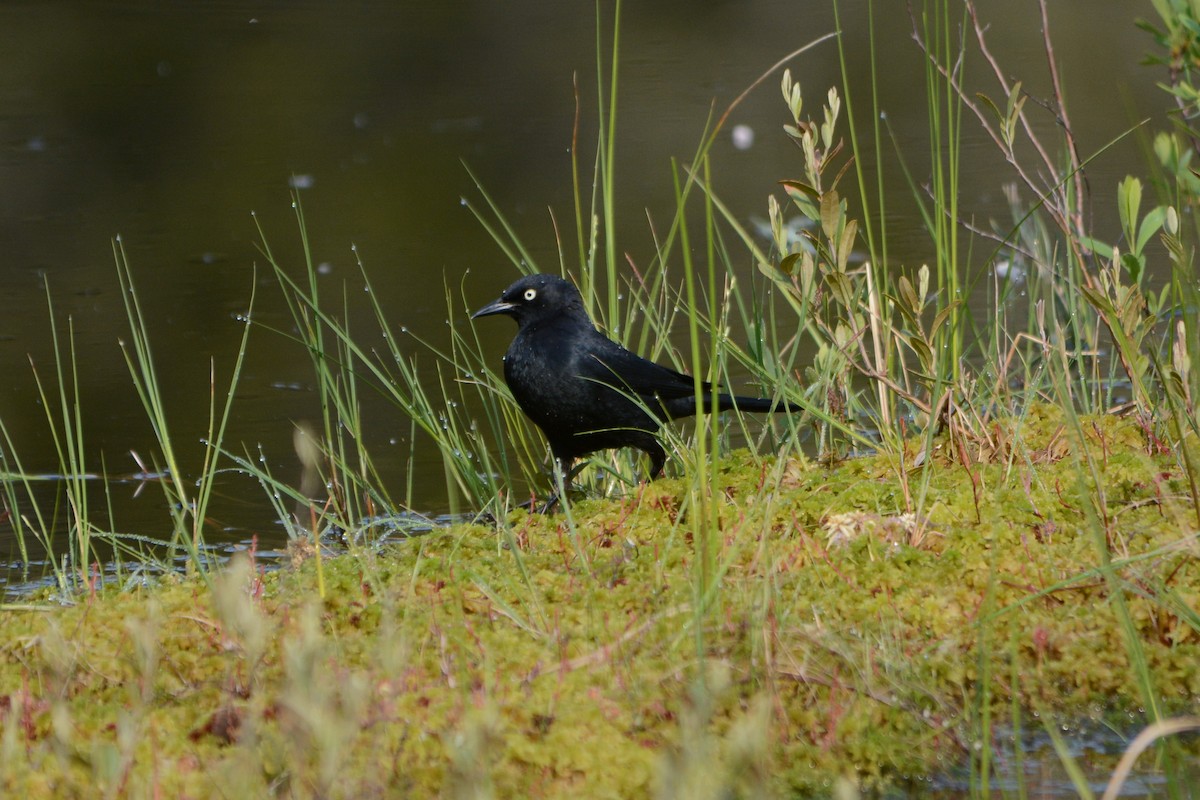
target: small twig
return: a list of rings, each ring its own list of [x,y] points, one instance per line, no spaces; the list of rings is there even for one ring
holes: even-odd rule
[[[1047,8],[1045,0],[1039,0],[1044,45],[1057,108],[1056,115],[1064,134],[1070,159],[1072,178],[1075,188],[1075,198],[1073,218],[1074,230],[1081,235],[1084,231],[1084,227],[1082,210],[1085,197],[1085,178],[1075,139],[1069,119],[1052,42],[1050,35]]]
[[[1141,753],[1158,739],[1190,731],[1200,730],[1200,717],[1193,716],[1160,720],[1143,729],[1126,750],[1113,773],[1103,795],[1101,800],[1114,800],[1120,795],[1121,790],[1131,771],[1134,763]]]
[[[553,674],[557,672],[569,672],[587,666],[594,666],[610,660],[614,649],[638,637],[655,624],[659,622],[689,610],[690,604],[685,603],[667,609],[652,616],[640,624],[626,629],[623,633],[614,640],[606,643],[596,650],[559,663],[545,670],[543,674]]]

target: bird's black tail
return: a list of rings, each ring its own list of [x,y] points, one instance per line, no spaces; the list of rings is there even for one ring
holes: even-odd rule
[[[805,408],[795,403],[762,397],[740,397],[736,395],[717,395],[716,400],[716,410],[721,411],[756,411],[756,413],[767,414],[771,411],[788,411],[788,413],[799,413]],[[667,419],[676,420],[683,416],[691,416],[697,413],[695,394],[684,397],[673,397],[667,401],[659,401],[661,409],[665,411]],[[707,393],[701,397],[699,414],[707,414],[713,410],[713,396]]]
[[[716,394],[718,412],[734,410],[763,413],[776,412],[787,412],[798,413],[804,411],[800,405],[782,400],[721,394]],[[698,413],[694,396],[688,396],[667,401],[662,404],[669,417],[674,418],[690,416]],[[703,398],[703,404],[698,412],[707,414],[712,408],[712,397]]]
[[[786,401],[761,398],[721,394],[717,396],[718,406],[720,411],[738,410],[752,412],[789,412],[798,413],[803,410],[800,405]]]

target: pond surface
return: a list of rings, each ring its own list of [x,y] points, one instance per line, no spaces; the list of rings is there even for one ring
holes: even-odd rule
[[[121,235],[147,316],[170,424],[186,469],[199,469],[208,417],[211,361],[222,381],[233,363],[252,286],[258,280],[257,320],[227,442],[263,452],[276,475],[299,474],[291,443],[295,423],[319,417],[308,355],[285,335],[292,324],[259,250],[253,211],[282,259],[301,266],[290,189],[299,187],[326,296],[362,293],[354,246],[393,322],[438,345],[446,342],[446,284],[462,317],[510,283],[516,271],[460,200],[479,196],[462,163],[468,164],[512,222],[542,270],[558,269],[552,218],[572,218],[570,152],[578,79],[583,169],[590,170],[596,130],[596,16],[590,4],[424,2],[143,4],[60,2],[0,5],[0,269],[7,290],[0,296],[0,354],[7,378],[0,390],[0,414],[25,471],[54,473],[60,465],[29,361],[55,396],[47,294],[53,299],[60,337],[73,327],[88,470],[124,476],[155,470],[156,444],[117,343],[129,334],[110,243]],[[835,28],[831,5],[780,0],[733,1],[627,3],[623,10],[617,156],[618,250],[639,267],[652,261],[653,241],[646,215],[663,225],[673,208],[670,158],[688,161],[713,107],[721,111],[777,59]],[[1150,6],[1063,0],[1052,5],[1051,29],[1082,152],[1089,156],[1142,118],[1163,129],[1167,99],[1154,85],[1163,75],[1138,63],[1153,44],[1132,22]],[[743,137],[723,136],[713,151],[713,185],[736,215],[747,222],[766,217],[767,196],[800,172],[798,155],[781,130],[786,114],[774,76],[747,97],[729,121]],[[880,102],[916,179],[928,174],[927,122],[922,66],[904,3],[876,3]],[[411,466],[410,425],[391,408],[368,406],[368,430],[382,474],[400,488],[411,478],[414,510],[436,514],[448,509],[439,458],[428,443],[417,441]],[[1036,5],[992,2],[981,5],[997,57],[1038,97],[1050,94]],[[967,121],[961,203],[981,223],[1009,218],[1000,187],[1013,178],[993,146]],[[256,485],[231,475],[215,505],[211,540],[280,542],[283,534]],[[889,211],[894,267],[916,267],[933,253],[899,168],[890,159],[882,167],[895,193]],[[1146,172],[1136,137],[1129,137],[1088,166],[1098,224],[1112,226],[1115,182],[1127,172]],[[161,493],[133,479],[110,487],[115,529],[155,535],[166,524]],[[839,78],[836,43],[829,41],[790,63],[813,110]],[[853,87],[866,92],[869,44],[865,1],[842,2],[841,16]],[[497,365],[511,330],[506,321],[490,321]],[[14,549],[0,530],[0,558]]]
[[[254,212],[277,253],[300,267],[290,190],[299,188],[326,295],[362,292],[353,245],[392,321],[439,345],[446,339],[445,284],[455,292],[458,315],[492,298],[515,277],[515,270],[460,200],[479,196],[462,163],[469,164],[547,272],[559,265],[550,211],[561,221],[572,217],[570,149],[578,83],[581,106],[581,162],[590,171],[596,128],[596,16],[590,3],[408,1],[404,3],[230,2],[195,4],[60,2],[0,5],[0,351],[6,379],[0,387],[0,416],[26,472],[54,473],[60,464],[29,361],[54,395],[47,294],[52,298],[60,336],[73,327],[88,470],[125,477],[97,495],[97,508],[111,503],[114,529],[159,537],[169,522],[160,491],[136,474],[155,470],[156,444],[117,343],[129,335],[110,242],[121,235],[148,318],[170,423],[186,468],[199,468],[208,421],[210,362],[226,377],[243,331],[237,320],[258,281],[257,321],[286,332],[292,324],[258,248]],[[652,261],[648,214],[661,224],[673,208],[670,159],[691,157],[713,106],[720,112],[778,58],[836,28],[830,4],[787,0],[669,0],[623,6],[617,168],[619,250],[638,266]],[[1051,4],[1051,28],[1081,152],[1088,157],[1148,117],[1147,135],[1167,127],[1160,71],[1139,64],[1153,43],[1132,23],[1150,4],[1059,0]],[[254,330],[227,441],[264,453],[275,475],[300,474],[291,445],[294,425],[319,418],[308,355],[293,342],[264,328]],[[800,171],[798,155],[781,130],[787,114],[774,76],[747,97],[730,120],[742,137],[724,136],[713,150],[713,181],[724,201],[742,221],[766,217],[767,197]],[[929,167],[922,61],[903,2],[875,3],[880,100],[914,177],[922,181]],[[411,465],[410,424],[392,409],[369,407],[367,424],[380,470],[398,488],[411,479],[414,510],[436,515],[448,509],[439,457],[429,443],[417,442]],[[981,2],[996,56],[1036,97],[1050,95],[1036,4]],[[280,547],[285,535],[256,484],[232,474],[213,503],[209,540],[236,548],[256,536],[262,548]],[[1001,188],[1013,174],[970,120],[966,121],[961,205],[980,222],[1009,219]],[[1148,170],[1136,134],[1101,154],[1087,168],[1100,238],[1113,238],[1116,181]],[[897,268],[919,266],[933,255],[903,176],[889,155],[891,253]],[[832,40],[790,63],[813,109],[839,78],[837,45]],[[840,15],[855,88],[867,91],[869,43],[865,0],[845,0]],[[490,335],[497,365],[511,332],[502,320]],[[8,526],[0,528],[0,559],[16,560]],[[985,77],[976,58],[968,63],[970,77]],[[1048,787],[1039,797],[1070,796]],[[47,500],[60,490],[47,480]]]

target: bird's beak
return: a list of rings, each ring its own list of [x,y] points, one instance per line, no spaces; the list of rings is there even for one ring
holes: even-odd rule
[[[512,303],[506,302],[501,299],[497,300],[481,308],[472,314],[470,318],[474,319],[486,316],[500,314],[509,314],[516,306]]]

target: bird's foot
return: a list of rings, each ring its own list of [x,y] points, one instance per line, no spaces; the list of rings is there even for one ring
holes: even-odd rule
[[[560,503],[560,494],[555,492],[543,502],[539,503],[536,497],[532,497],[527,501],[517,507],[531,514],[541,514],[543,515],[553,513]]]

